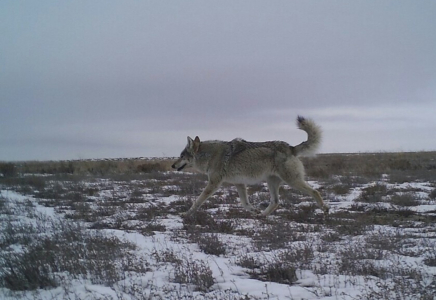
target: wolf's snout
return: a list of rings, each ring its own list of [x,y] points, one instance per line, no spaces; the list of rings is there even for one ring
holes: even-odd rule
[[[171,168],[172,167],[174,170],[176,168],[175,165],[176,164],[172,164]]]

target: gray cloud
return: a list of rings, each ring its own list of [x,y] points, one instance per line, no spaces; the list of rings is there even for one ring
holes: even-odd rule
[[[132,2],[102,1],[65,3],[4,1],[0,10],[0,27],[4,29],[0,38],[0,98],[2,102],[0,113],[0,160],[51,159],[82,157],[176,155],[185,141],[185,135],[201,134],[205,139],[242,137],[255,140],[279,139],[297,143],[306,136],[295,129],[294,120],[298,113],[312,115],[324,128],[326,136],[323,151],[434,150],[435,146],[429,139],[419,140],[423,132],[428,136],[436,124],[433,118],[422,117],[432,109],[436,92],[436,36],[434,15],[436,4],[429,1],[326,1],[314,3],[303,1],[222,1],[214,3],[198,1]],[[409,118],[419,121],[402,122]]]

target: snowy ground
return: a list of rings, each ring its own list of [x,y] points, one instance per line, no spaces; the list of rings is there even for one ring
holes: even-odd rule
[[[239,206],[235,188],[224,185],[194,218],[184,220],[180,216],[205,184],[203,177],[188,173],[159,173],[154,177],[150,175],[131,178],[115,178],[36,176],[28,175],[13,183],[2,183],[0,198],[1,241],[0,272],[1,282],[0,299],[313,299],[433,299],[436,295],[436,203],[434,198],[435,182],[421,182],[391,183],[387,174],[378,180],[351,182],[340,177],[324,182],[310,181],[311,185],[319,189],[331,208],[330,217],[326,219],[309,198],[285,187],[281,192],[282,198],[287,199],[273,215],[267,218],[253,217]],[[47,266],[52,283],[37,281],[38,288],[19,288],[13,280],[32,280],[16,275],[21,270],[31,273],[19,258],[12,263],[10,258],[24,256],[26,248],[42,239],[50,239],[69,224],[90,235],[75,243],[87,249],[76,263],[90,266],[94,264],[85,261],[93,252],[85,245],[94,241],[106,241],[100,235],[118,238],[117,255],[101,258],[101,269],[72,274],[59,264]],[[251,189],[251,201],[256,205],[263,205],[268,198],[268,191],[263,184]],[[41,249],[48,256],[55,247]],[[68,239],[58,239],[64,243],[69,248]],[[96,279],[98,272],[107,274]],[[111,269],[103,264],[113,265]]]

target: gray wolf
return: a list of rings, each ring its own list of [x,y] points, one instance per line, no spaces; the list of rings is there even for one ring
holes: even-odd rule
[[[208,182],[206,187],[190,208],[184,215],[188,216],[194,213],[204,202],[210,196],[218,189],[223,182],[234,184],[238,192],[243,207],[254,213],[258,212],[249,202],[245,185],[266,181],[269,189],[271,198],[269,206],[260,214],[267,217],[279,206],[279,186],[284,183],[313,197],[320,208],[328,214],[328,207],[323,201],[319,193],[304,181],[305,171],[299,156],[314,153],[319,147],[321,140],[321,128],[311,120],[298,116],[297,121],[297,126],[308,134],[308,140],[296,146],[291,146],[287,143],[282,141],[250,142],[238,138],[231,141],[200,141],[198,135],[194,140],[188,136],[188,143],[177,160],[171,167],[180,171],[186,167],[191,167],[208,175]]]

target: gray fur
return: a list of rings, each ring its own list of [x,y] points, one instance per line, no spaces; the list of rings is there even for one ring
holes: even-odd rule
[[[317,150],[321,141],[321,130],[313,121],[298,117],[298,127],[308,133],[308,140],[294,147],[283,141],[249,142],[242,139],[235,139],[229,142],[221,141],[208,141],[200,142],[199,138],[192,139],[188,136],[188,142],[179,159],[171,166],[179,171],[188,166],[208,175],[208,184],[204,190],[185,215],[189,215],[195,212],[209,196],[213,194],[223,182],[235,184],[243,206],[253,212],[257,211],[249,202],[246,193],[246,185],[266,181],[270,190],[271,198],[270,204],[261,214],[266,216],[272,213],[278,206],[278,193],[279,187],[283,182],[295,188],[312,196],[323,210],[328,213],[328,207],[323,201],[319,193],[308,185],[304,180],[304,167],[297,156],[312,153]]]

